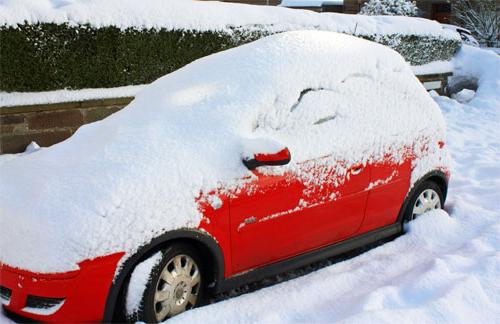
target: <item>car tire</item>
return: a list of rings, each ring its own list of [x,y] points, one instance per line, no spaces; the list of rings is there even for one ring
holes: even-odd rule
[[[152,267],[140,301],[139,306],[132,314],[125,315],[129,321],[139,321],[149,323],[157,323],[200,305],[203,299],[204,288],[204,268],[203,259],[196,249],[187,244],[179,243],[181,244],[174,244],[166,249],[161,251],[161,261]],[[127,295],[128,295],[129,284],[127,284]]]
[[[408,204],[406,206],[405,211],[403,215],[403,223],[407,223],[413,220],[422,214],[429,211],[433,209],[442,209],[444,205],[444,196],[442,191],[438,184],[430,180],[426,180],[417,185],[411,192],[409,196]]]

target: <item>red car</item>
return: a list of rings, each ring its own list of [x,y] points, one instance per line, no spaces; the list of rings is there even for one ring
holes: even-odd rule
[[[1,300],[6,310],[35,320],[60,322],[130,320],[158,322],[199,305],[207,294],[223,291],[359,247],[403,231],[403,224],[432,209],[441,208],[445,202],[449,172],[443,119],[439,109],[399,54],[383,46],[350,36],[327,32],[306,31],[277,34],[197,61],[152,83],[127,107],[103,121],[84,126],[63,143],[11,159],[0,166],[0,283]]]

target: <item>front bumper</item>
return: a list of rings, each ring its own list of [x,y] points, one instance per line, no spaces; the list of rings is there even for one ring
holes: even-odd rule
[[[93,322],[102,320],[106,304],[106,300],[114,277],[117,264],[124,253],[116,253],[79,263],[80,270],[61,273],[42,274],[16,269],[0,263],[0,299],[5,309],[23,317],[46,322]]]

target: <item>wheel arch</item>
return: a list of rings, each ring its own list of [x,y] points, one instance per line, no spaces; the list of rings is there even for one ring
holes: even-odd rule
[[[119,314],[117,307],[119,305],[120,299],[126,287],[126,283],[133,270],[137,264],[146,259],[158,251],[174,243],[181,242],[191,244],[200,250],[205,262],[213,266],[209,274],[210,287],[215,286],[223,280],[224,268],[224,260],[222,251],[215,239],[210,236],[205,232],[193,229],[181,229],[168,232],[154,239],[149,243],[141,247],[137,252],[130,256],[121,264],[120,269],[114,279],[109,291],[103,316],[103,322],[112,322]]]
[[[409,202],[408,198],[412,196],[416,188],[422,183],[429,180],[437,184],[441,190],[443,195],[443,205],[446,199],[448,188],[448,177],[445,172],[439,170],[435,170],[426,174],[418,180],[413,185],[406,196],[402,205],[399,212],[397,222],[402,224],[404,220],[404,215]]]

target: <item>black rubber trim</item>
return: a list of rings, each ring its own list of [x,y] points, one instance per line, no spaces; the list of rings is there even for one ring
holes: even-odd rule
[[[62,303],[65,299],[66,298],[62,298],[44,297],[40,296],[28,295],[26,301],[25,307],[35,308],[40,309],[47,309],[58,305]]]
[[[291,160],[291,158],[288,158],[288,159],[273,161],[260,162],[255,159],[251,159],[247,160],[243,159],[242,161],[245,166],[250,170],[253,170],[261,166],[277,166],[284,165],[288,164]]]
[[[410,198],[413,194],[415,189],[422,183],[432,178],[438,177],[442,180],[445,185],[442,192],[443,196],[443,206],[447,196],[448,182],[448,178],[444,172],[437,170],[428,173],[422,177],[416,182],[408,193],[399,212],[397,220],[398,223],[402,223],[406,209],[407,209]]]
[[[10,300],[11,294],[12,294],[12,290],[6,287],[2,286],[0,286],[0,297],[7,301]]]
[[[295,269],[329,257],[333,257],[378,241],[401,233],[402,229],[400,222],[387,226],[341,242],[327,246],[323,248],[275,263],[257,269],[233,276],[222,281],[216,286],[216,292],[221,292],[229,290],[251,282],[258,281],[274,275]]]
[[[215,240],[207,234],[201,231],[192,229],[180,229],[166,233],[159,237],[154,239],[148,244],[139,249],[140,250],[130,257],[123,263],[119,272],[115,278],[109,291],[105,307],[103,318],[102,322],[109,322],[113,321],[117,304],[121,291],[126,280],[134,268],[141,260],[145,259],[160,249],[166,246],[169,241],[182,239],[193,240],[205,246],[211,253],[216,264],[213,265],[214,275],[216,284],[223,279],[224,269],[224,261],[222,252],[219,246]]]

